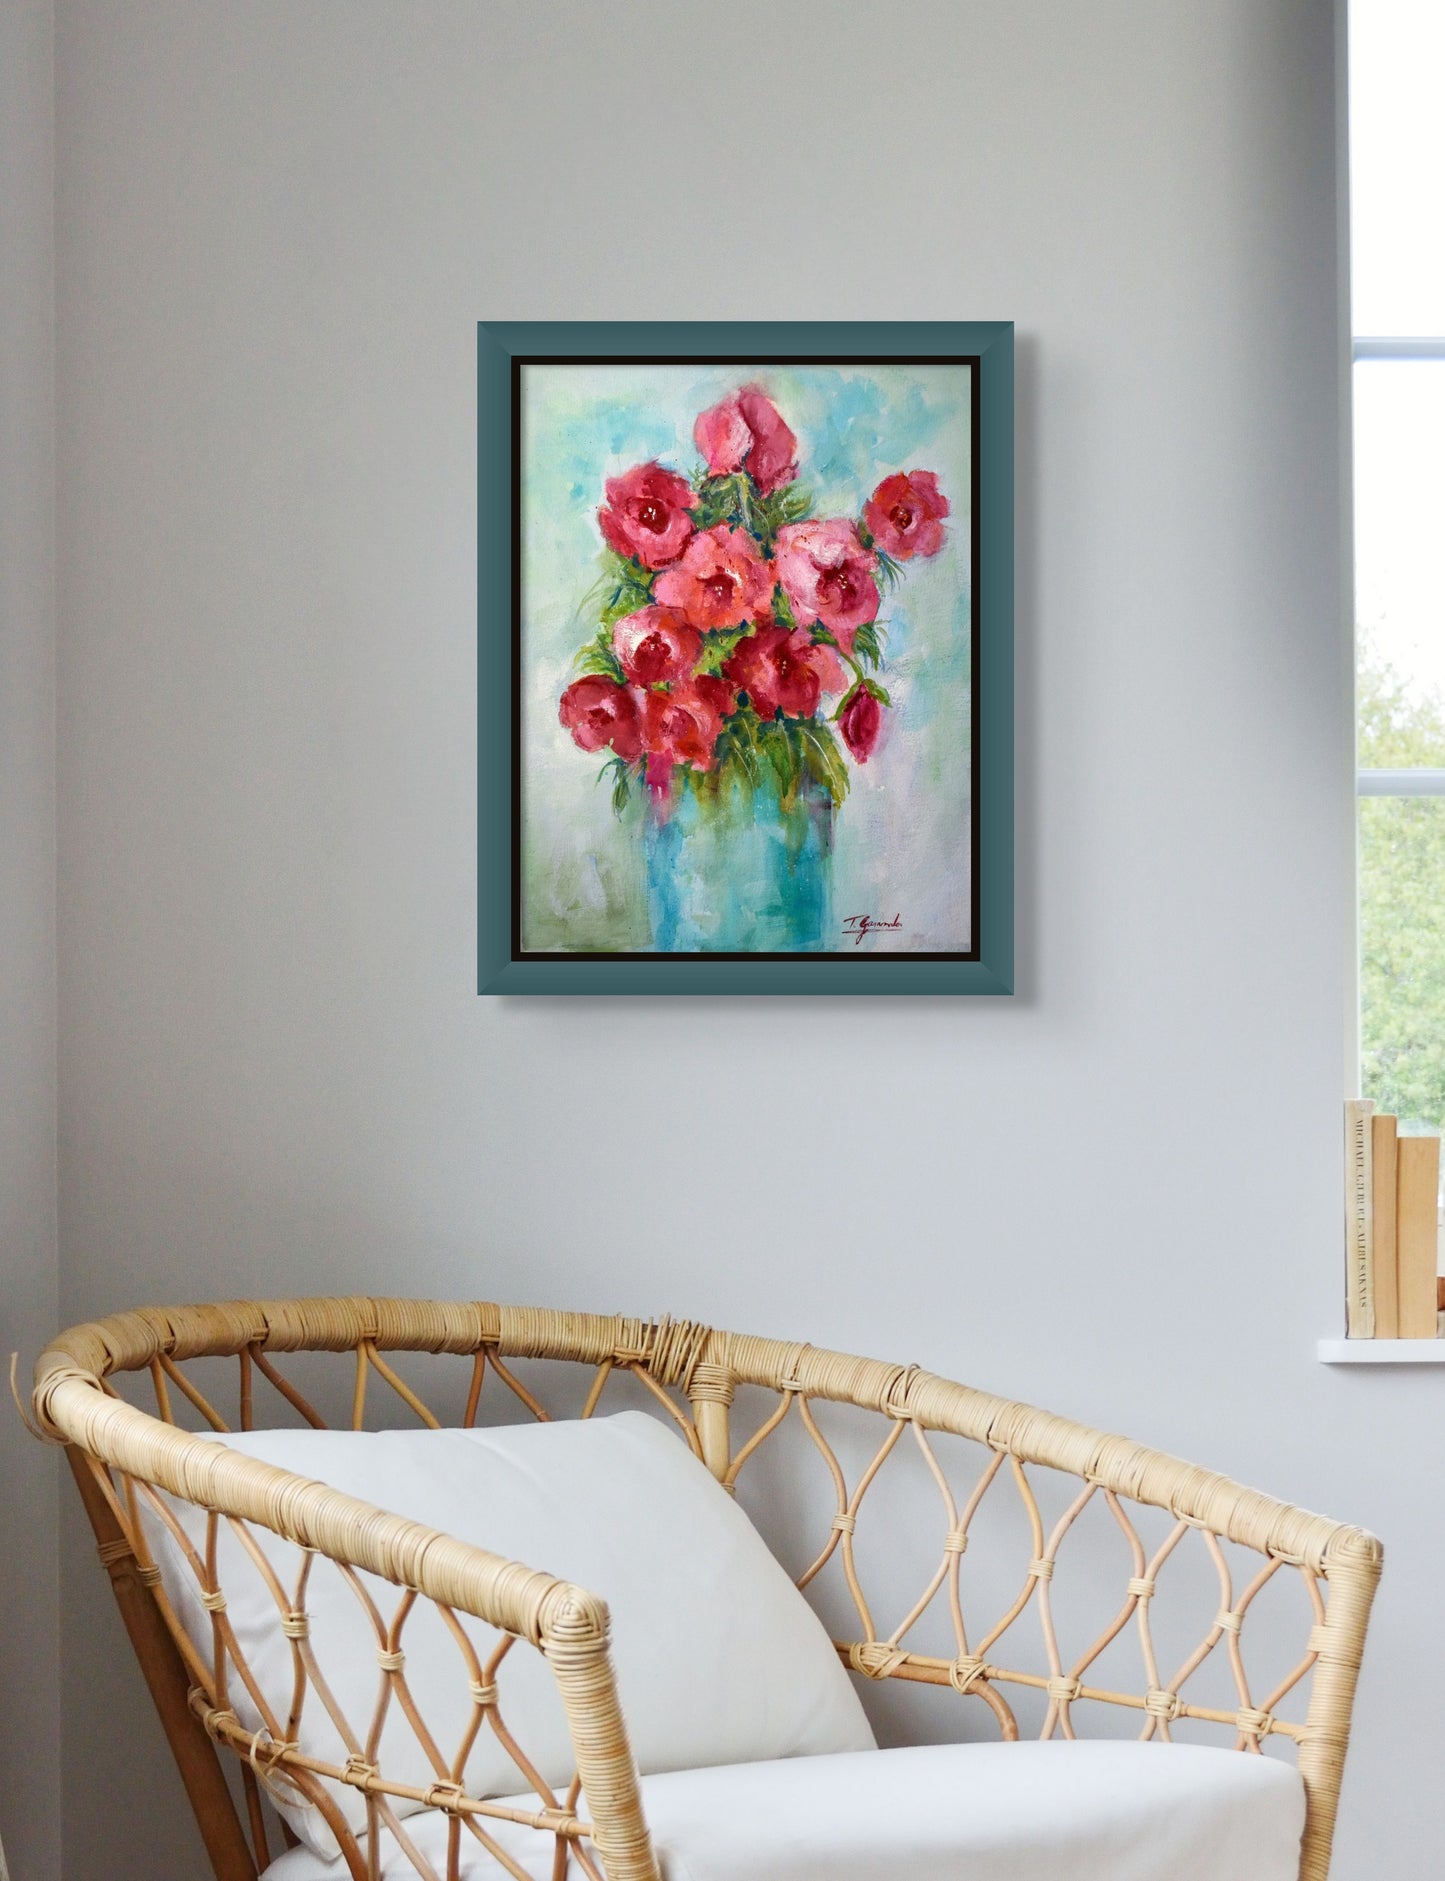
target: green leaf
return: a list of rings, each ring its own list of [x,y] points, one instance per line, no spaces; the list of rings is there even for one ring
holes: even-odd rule
[[[651,590],[633,587],[621,587],[611,591],[600,610],[598,617],[603,629],[608,630],[618,622],[650,604],[651,600]]]
[[[611,772],[613,776],[611,798],[614,815],[620,820],[627,808],[633,786],[640,783],[643,772],[642,761],[629,764],[619,756],[613,756],[602,768],[598,775],[598,783]]]
[[[775,622],[780,627],[790,632],[796,628],[797,622],[788,598],[781,584],[775,587],[772,602],[772,610]],[[813,637],[817,638],[816,629]]]
[[[577,654],[574,664],[577,673],[586,676],[594,675],[606,677],[620,684],[625,683],[625,674],[611,643],[610,627],[604,627]]]
[[[761,773],[756,754],[744,745],[737,745],[719,753],[714,774],[717,778],[720,792],[723,788],[736,787],[750,793],[756,789],[761,780]]]
[[[763,731],[761,722],[752,707],[742,707],[724,720],[716,748],[716,774],[722,784],[738,784],[751,791],[762,782],[763,763],[759,740]]]
[[[702,650],[695,669],[702,674],[716,675],[720,673],[724,664],[740,642],[752,630],[748,624],[736,628],[711,631],[704,635]]]
[[[722,523],[732,527],[745,526],[746,487],[751,482],[742,472],[721,476],[704,475],[698,485],[699,500],[692,512],[693,522],[700,532]]]
[[[635,558],[625,557],[609,547],[604,549],[602,555],[602,579],[616,586],[632,586],[649,592],[655,575]]]
[[[859,661],[876,669],[881,666],[883,659],[882,641],[887,638],[886,631],[875,621],[861,625],[855,630],[854,643],[854,655]]]
[[[720,524],[745,530],[757,543],[764,557],[771,557],[779,530],[786,525],[804,520],[813,512],[810,492],[795,483],[763,496],[749,473],[740,471],[718,476],[702,473],[696,481],[698,501],[692,512],[695,527],[702,531]]]
[[[802,774],[801,755],[790,732],[788,721],[758,721],[757,744],[762,761],[772,772],[781,805],[785,810],[790,809],[795,801]]]
[[[901,563],[873,543],[874,550],[877,560],[877,573],[882,579],[882,585],[885,591],[892,591],[902,584],[906,572]]]
[[[815,719],[793,720],[803,764],[816,783],[828,790],[836,806],[841,806],[848,793],[850,782],[847,768],[834,736],[826,725]]]
[[[892,701],[887,691],[876,681],[866,676],[855,681],[839,702],[838,707],[831,716],[832,723],[840,721],[845,711],[860,691],[867,690],[882,706],[891,707]]]
[[[651,601],[655,576],[638,562],[621,556],[609,549],[603,552],[603,575],[589,592],[584,605],[593,618],[600,622],[603,629],[609,629],[618,621],[648,605]]]
[[[756,493],[756,487],[749,477],[748,482],[753,493],[750,509],[751,524],[766,554],[772,555],[778,533],[782,527],[805,520],[812,512],[812,495],[803,487],[795,483],[781,487],[765,498]]]

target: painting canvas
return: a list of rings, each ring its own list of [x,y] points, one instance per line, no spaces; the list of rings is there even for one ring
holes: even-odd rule
[[[524,360],[517,363],[519,943],[523,955],[883,955],[976,958],[973,534],[977,361],[959,358],[852,361]]]

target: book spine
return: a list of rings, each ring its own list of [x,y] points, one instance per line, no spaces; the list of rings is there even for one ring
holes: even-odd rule
[[[1399,1336],[1397,1240],[1397,1117],[1375,1113],[1372,1119],[1371,1182],[1373,1211],[1371,1233],[1372,1266],[1374,1289],[1374,1338],[1391,1340]]]
[[[1372,1157],[1371,1100],[1352,1100],[1346,1104],[1346,1230],[1347,1252],[1347,1337],[1373,1338],[1375,1309],[1372,1249],[1371,1165]]]
[[[1399,1337],[1407,1339],[1436,1338],[1437,1329],[1438,1192],[1441,1142],[1435,1137],[1401,1137],[1398,1144],[1397,1220],[1399,1292]]]

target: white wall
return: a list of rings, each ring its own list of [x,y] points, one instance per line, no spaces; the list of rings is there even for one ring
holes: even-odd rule
[[[49,0],[15,0],[0,9],[0,1363],[7,1367],[12,1348],[32,1355],[54,1330],[57,1315],[56,1154],[54,436],[54,18]],[[60,1862],[59,1624],[55,1455],[34,1443],[6,1403],[0,1414],[0,1832],[14,1881],[56,1881]]]
[[[1426,1881],[1442,1759],[1435,1428],[1443,1379],[1324,1372],[1311,1345],[1339,1321],[1339,1115],[1349,902],[1349,743],[1339,546],[1333,18],[1319,0],[961,0],[578,4],[61,0],[59,40],[61,1224],[68,1317],[165,1298],[376,1288],[686,1314],[908,1358],[1130,1432],[1382,1532],[1391,1551],[1344,1808],[1339,1881]],[[1011,317],[1019,324],[1019,987],[1011,1002],[481,1001],[474,996],[474,322],[480,317],[807,317]],[[67,1881],[189,1880],[203,1872],[92,1557],[69,1552]]]

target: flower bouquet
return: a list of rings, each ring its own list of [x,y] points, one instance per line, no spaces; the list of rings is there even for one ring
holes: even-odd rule
[[[703,462],[690,477],[654,461],[607,480],[598,520],[605,544],[603,576],[587,600],[599,625],[576,659],[579,674],[560,695],[560,720],[582,751],[610,753],[598,779],[609,777],[617,815],[642,791],[654,861],[660,833],[687,804],[691,824],[710,814],[717,829],[740,831],[769,819],[783,831],[782,864],[792,875],[831,846],[832,815],[849,792],[849,763],[867,764],[882,738],[893,701],[880,681],[887,632],[878,619],[882,594],[902,580],[908,560],[939,551],[950,506],[932,471],[912,470],[883,477],[858,516],[818,517],[798,478],[797,438],[769,396],[748,385],[698,416],[692,435]],[[813,909],[794,910],[795,945],[819,945],[820,896],[802,892]],[[653,926],[670,926],[664,907]]]

